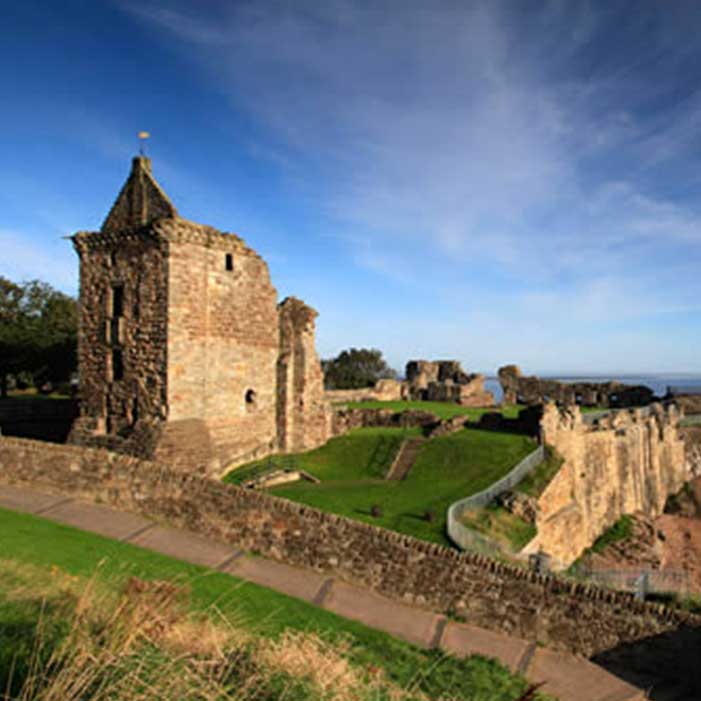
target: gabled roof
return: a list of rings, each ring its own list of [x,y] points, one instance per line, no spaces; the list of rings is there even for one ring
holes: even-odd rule
[[[178,217],[177,212],[174,206],[154,178],[151,171],[151,160],[143,156],[138,156],[132,159],[132,170],[100,230],[105,233],[114,233],[143,226],[159,218],[166,217]]]

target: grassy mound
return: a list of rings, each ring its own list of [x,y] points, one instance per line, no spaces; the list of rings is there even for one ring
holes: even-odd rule
[[[279,468],[293,468],[303,470],[324,481],[383,480],[403,440],[408,437],[421,435],[420,429],[362,428],[354,430],[331,440],[319,448],[308,452],[294,455],[275,456],[254,462],[236,469],[223,478],[225,482],[239,484],[259,474]]]
[[[550,447],[546,447],[545,452],[545,460],[515,486],[515,490],[536,498],[540,497],[562,466],[564,461],[562,457]]]
[[[515,701],[526,692],[526,683],[495,662],[478,657],[460,660],[420,649],[297,600],[233,578],[132,546],[26,515],[0,510],[0,689],[7,690],[6,699],[24,701],[130,701],[158,699],[198,699],[202,701],[345,700],[369,701],[486,700]]]
[[[536,536],[536,529],[534,525],[529,523],[502,507],[491,503],[487,507],[465,514],[462,521],[466,526],[489,537],[503,547],[505,552],[518,552]]]
[[[429,441],[423,446],[411,471],[405,480],[389,482],[383,478],[405,434],[401,429],[360,429],[349,434],[333,439],[323,447],[299,456],[299,466],[321,479],[319,484],[300,482],[271,489],[272,493],[301,503],[434,542],[450,545],[445,532],[446,510],[452,502],[485,488],[508,472],[520,460],[535,448],[533,441],[525,436],[473,430],[466,430]],[[381,464],[369,458],[377,454],[379,440],[393,441],[393,449],[384,452],[385,457]]]

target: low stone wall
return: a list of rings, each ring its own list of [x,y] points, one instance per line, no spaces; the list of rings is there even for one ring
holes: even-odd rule
[[[336,404],[351,402],[374,401],[396,401],[403,400],[408,398],[406,383],[397,380],[389,379],[384,379],[376,381],[375,386],[357,389],[337,390],[326,390],[324,394],[327,401]]]
[[[173,472],[165,466],[105,451],[0,437],[0,483],[23,484],[98,501],[227,542],[248,551],[351,581],[391,598],[437,611],[456,614],[471,624],[534,640],[550,647],[590,655],[686,625],[701,626],[701,617],[653,604],[636,602],[630,594],[612,592],[503,564],[480,555],[453,550],[267,495],[193,475]]]
[[[510,404],[515,403],[533,405],[546,403],[552,401],[564,405],[599,406],[610,408],[624,408],[650,405],[655,399],[654,392],[648,387],[641,385],[626,385],[617,381],[599,383],[583,382],[568,382],[523,375],[517,365],[508,365],[498,369],[498,376],[503,392],[503,401]]]
[[[332,434],[336,436],[357,428],[381,427],[390,428],[409,428],[413,427],[426,428],[434,427],[440,424],[440,417],[430,412],[415,410],[409,410],[398,412],[387,409],[365,409],[355,408],[353,409],[337,409],[334,413],[332,420]]]

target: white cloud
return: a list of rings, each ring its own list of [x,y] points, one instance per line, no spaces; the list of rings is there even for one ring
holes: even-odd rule
[[[2,255],[0,262],[0,275],[15,281],[23,281],[38,278],[65,292],[76,295],[78,286],[78,260],[70,242],[58,236],[50,239],[20,232],[0,230],[0,248]]]

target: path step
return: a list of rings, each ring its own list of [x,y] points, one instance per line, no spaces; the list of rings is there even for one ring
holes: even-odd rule
[[[425,442],[425,438],[413,438],[404,440],[400,447],[396,457],[389,470],[386,479],[389,480],[400,481],[405,479],[411,470],[422,447]]]

